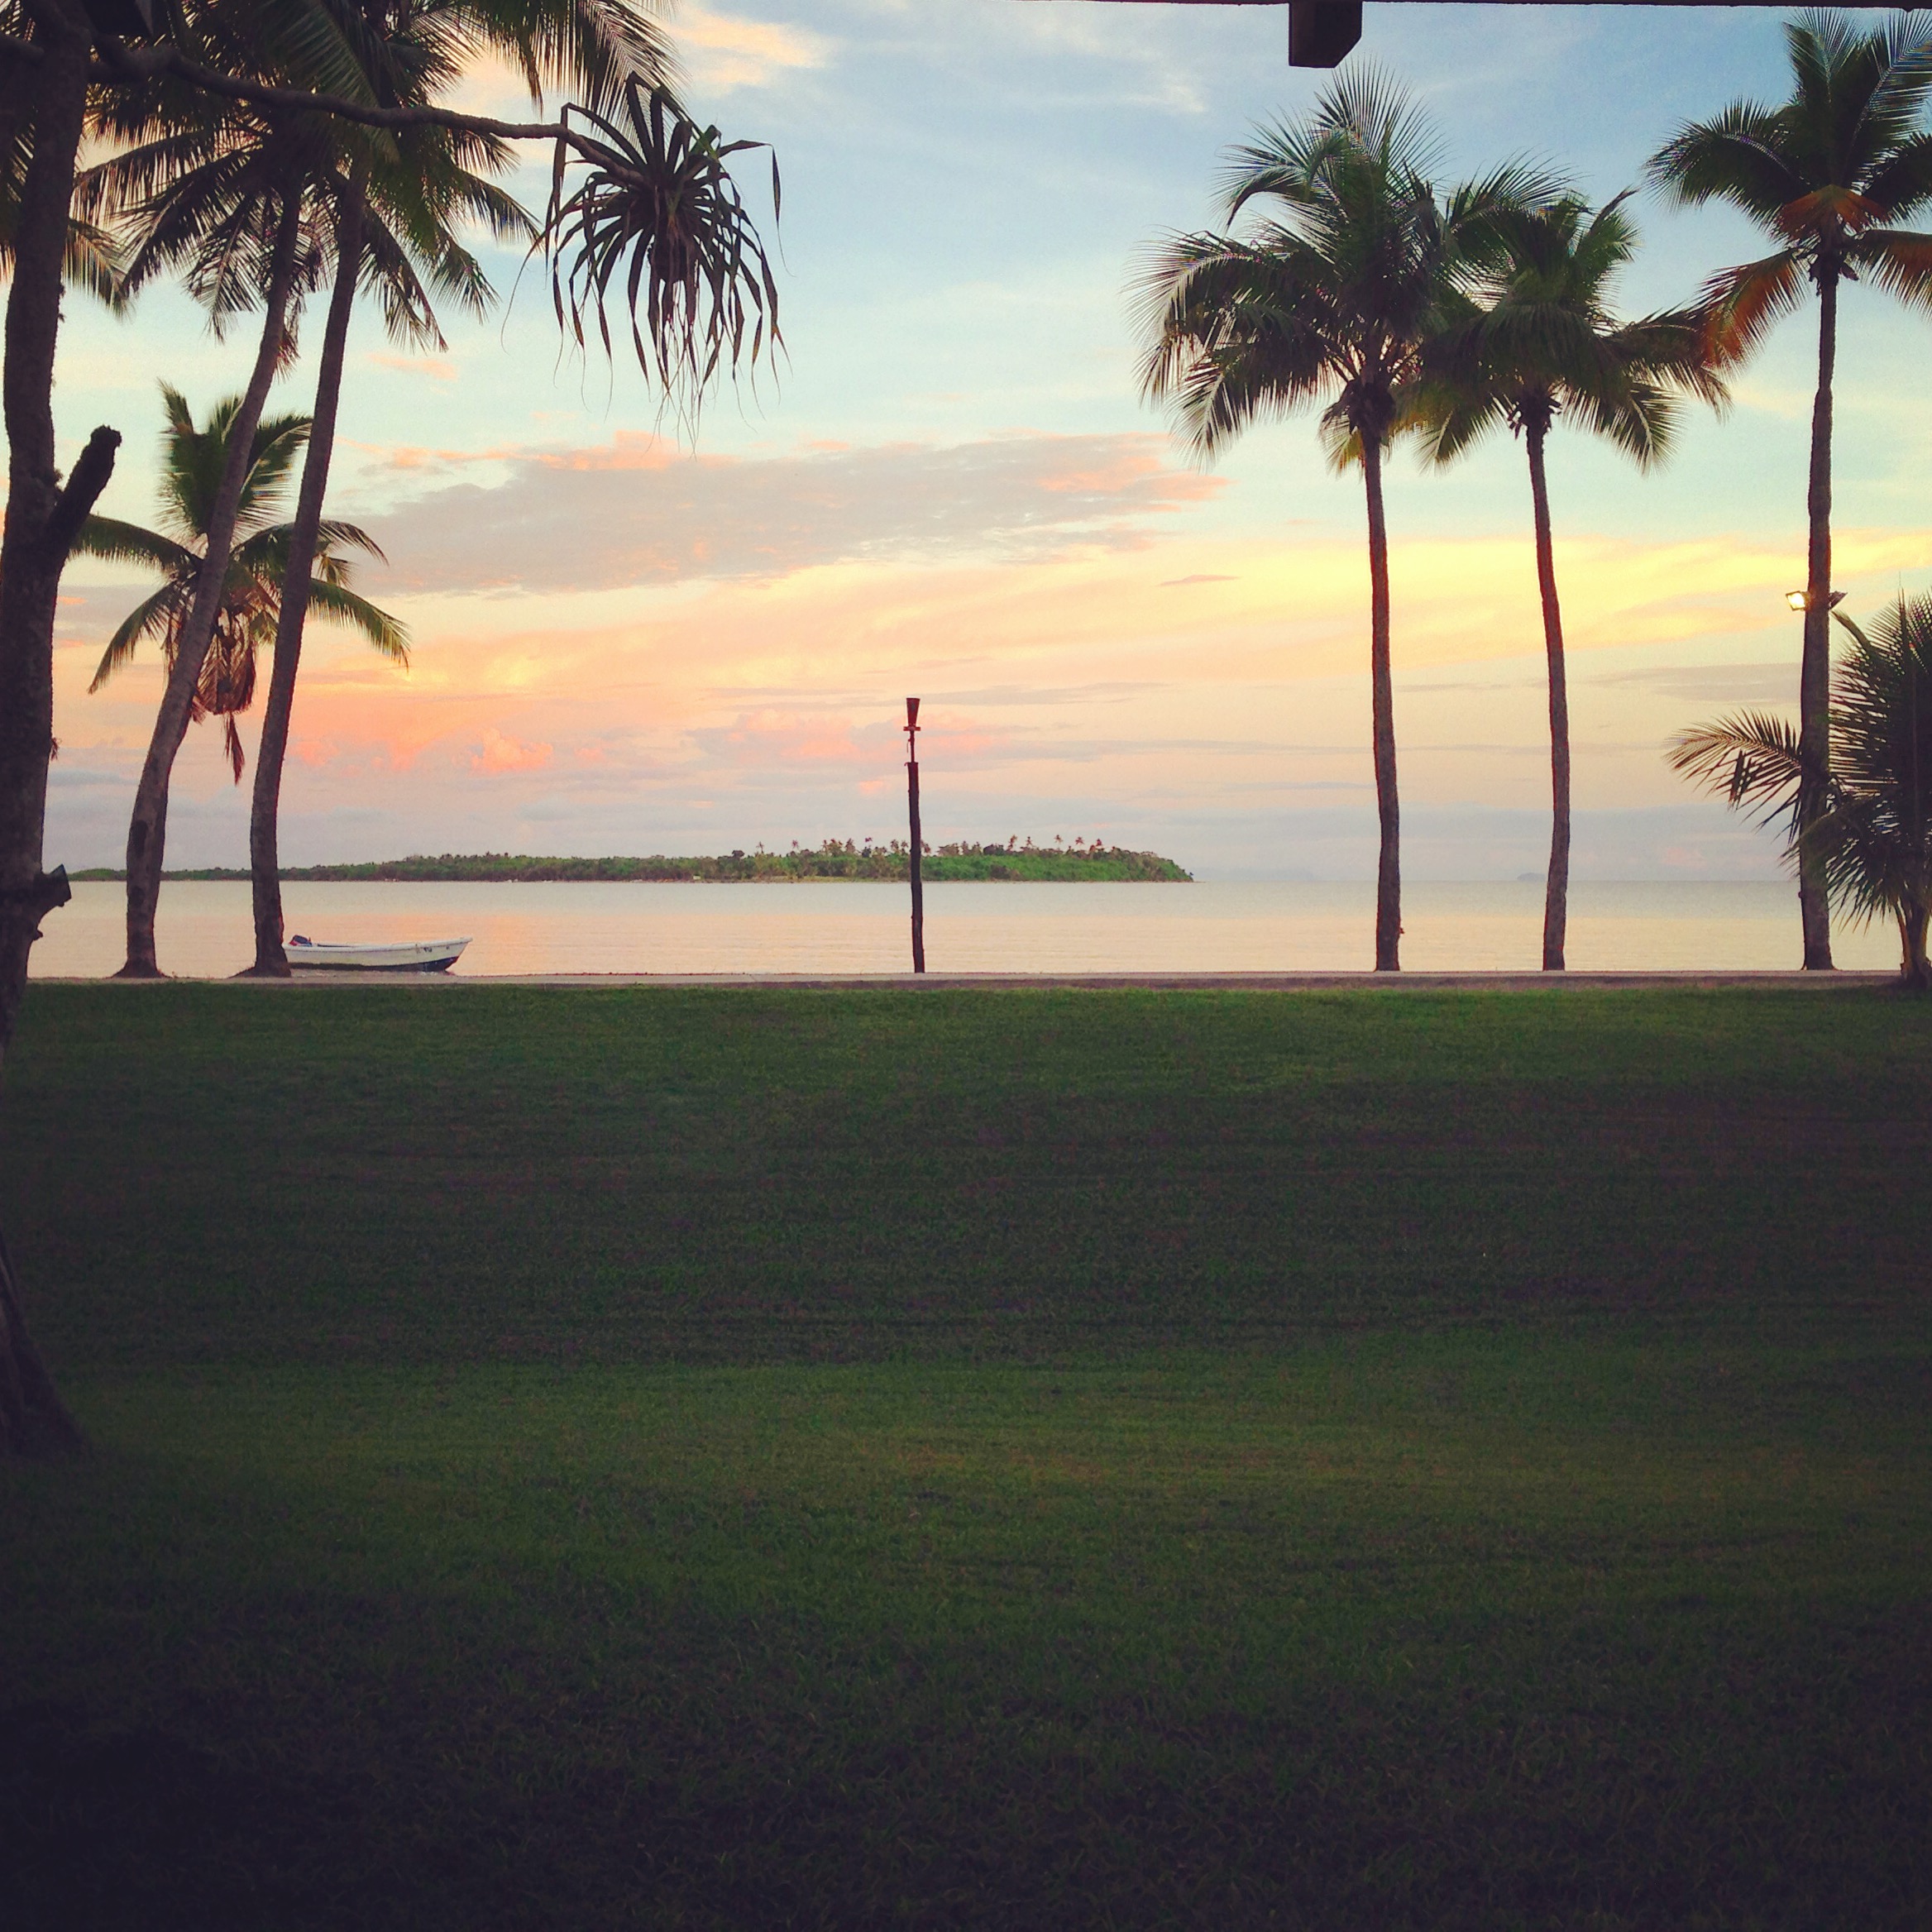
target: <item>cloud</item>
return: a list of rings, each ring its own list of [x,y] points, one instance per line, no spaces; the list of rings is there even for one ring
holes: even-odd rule
[[[610,445],[588,450],[489,454],[509,471],[500,483],[453,483],[408,500],[373,523],[394,567],[387,590],[576,591],[708,579],[772,581],[819,565],[992,554],[1005,559],[1040,558],[1085,548],[1136,548],[1148,542],[1147,522],[1209,500],[1227,486],[1221,480],[1171,467],[1163,436],[1132,434],[1009,436],[950,447],[909,443],[753,457],[684,457],[652,438],[619,434]],[[423,467],[421,452],[409,452],[408,466]]]
[[[1605,686],[1633,686],[1670,696],[1741,703],[1796,703],[1798,696],[1798,668],[1795,655],[1791,661],[1642,668],[1599,675],[1588,681]]]
[[[490,774],[531,772],[550,765],[554,747],[549,743],[525,744],[492,727],[485,730],[481,746],[470,761],[472,771]]]
[[[701,90],[710,95],[741,88],[766,86],[789,71],[823,68],[829,64],[833,43],[814,31],[787,23],[748,21],[706,7],[686,4],[678,11],[674,33],[684,65]]]
[[[1179,577],[1163,580],[1159,587],[1184,587],[1196,585],[1238,581],[1234,576],[1221,573],[1196,573]]]
[[[371,351],[365,353],[364,361],[371,366],[396,373],[423,375],[442,384],[455,381],[458,372],[456,364],[449,357],[428,356],[405,356],[384,351]]]

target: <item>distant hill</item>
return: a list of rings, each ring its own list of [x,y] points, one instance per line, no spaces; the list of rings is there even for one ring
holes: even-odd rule
[[[415,855],[397,860],[284,868],[283,880],[309,882],[531,882],[575,881],[624,882],[806,882],[816,880],[906,881],[909,856],[902,841],[882,847],[833,840],[811,850],[733,852],[726,855],[582,858],[528,856],[505,854]],[[1040,847],[1030,841],[1003,844],[948,844],[925,854],[921,874],[927,880],[1078,882],[1191,882],[1192,874],[1160,854],[1101,844]],[[245,870],[214,868],[169,871],[164,877],[177,880],[242,880],[250,877]],[[123,871],[91,868],[70,875],[77,881],[121,881]]]

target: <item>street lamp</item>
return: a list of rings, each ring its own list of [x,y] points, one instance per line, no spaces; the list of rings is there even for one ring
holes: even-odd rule
[[[1790,591],[1785,595],[1788,608],[1796,612],[1807,611],[1810,607],[1809,591],[1802,589]],[[1843,600],[1846,594],[1843,591],[1829,592],[1826,605],[1827,610],[1834,609]]]

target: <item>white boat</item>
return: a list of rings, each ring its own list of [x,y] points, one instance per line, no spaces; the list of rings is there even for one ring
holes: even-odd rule
[[[392,944],[319,943],[299,934],[290,935],[285,949],[291,970],[299,973],[340,972],[433,973],[448,971],[471,941],[468,936],[439,940]]]

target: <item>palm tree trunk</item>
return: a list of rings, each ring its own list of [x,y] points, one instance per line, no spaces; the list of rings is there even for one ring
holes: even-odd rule
[[[1831,575],[1831,457],[1834,375],[1839,270],[1834,263],[1821,262],[1818,275],[1820,310],[1817,391],[1815,398],[1807,506],[1809,520],[1807,589],[1800,677],[1800,757],[1812,777],[1801,795],[1800,832],[1824,810],[1829,761],[1829,653]],[[1800,896],[1805,970],[1833,969],[1829,897],[1823,855],[1800,846]]]
[[[1902,974],[1906,986],[1915,991],[1932,990],[1932,960],[1928,958],[1928,929],[1932,921],[1932,908],[1920,903],[1899,912],[1898,918],[1902,943]]]
[[[240,501],[251,461],[253,440],[283,350],[287,311],[294,281],[301,213],[300,193],[289,194],[277,230],[265,296],[264,327],[251,381],[234,423],[221,484],[210,515],[204,554],[188,619],[179,637],[137,787],[127,846],[127,959],[117,978],[159,978],[155,945],[155,925],[163,866],[169,792],[173,764],[190,721],[193,700],[220,609]]]
[[[279,801],[312,577],[332,452],[347,332],[356,295],[361,256],[362,201],[359,181],[347,189],[337,242],[338,265],[324,332],[314,409],[281,591],[272,669],[253,782],[250,839],[256,954],[250,976],[285,977],[290,973],[284,948],[284,918],[279,872]]]
[[[1387,542],[1382,483],[1382,446],[1373,436],[1363,436],[1362,446],[1367,509],[1371,597],[1371,680],[1373,753],[1380,833],[1375,942],[1375,971],[1399,971],[1399,942],[1402,932],[1399,858],[1399,827],[1390,652],[1390,605]]]
[[[1564,971],[1571,824],[1571,758],[1564,643],[1556,577],[1545,461],[1547,423],[1532,420],[1526,426],[1526,442],[1532,485],[1537,565],[1547,663],[1552,796],[1552,829],[1547,881],[1542,965],[1544,971]]]
[[[98,429],[63,489],[58,471],[51,394],[59,330],[66,234],[85,102],[90,42],[86,21],[74,0],[57,0],[36,12],[34,40],[43,52],[31,93],[32,150],[17,212],[15,268],[7,303],[0,401],[8,444],[8,505],[0,548],[0,1060],[3,1060],[25,991],[28,956],[44,916],[68,897],[64,873],[42,873],[47,773],[52,750],[52,635],[60,576],[73,540],[111,473],[117,436]],[[12,1269],[0,1241],[0,1456],[74,1451],[85,1443],[24,1326]]]

